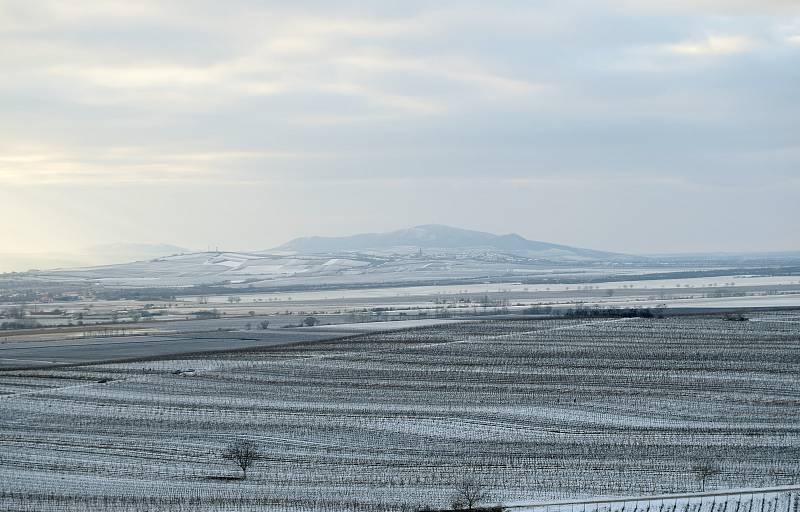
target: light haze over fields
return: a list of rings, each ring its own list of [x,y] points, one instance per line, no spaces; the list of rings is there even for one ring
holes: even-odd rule
[[[515,232],[530,239],[624,253],[798,250],[800,233],[800,1],[691,1],[381,2],[70,2],[5,0],[0,3],[0,201],[3,234],[0,254],[18,254],[3,270],[28,268],[44,260],[70,262],[87,247],[125,243],[169,244],[186,248],[265,249],[302,235],[335,236],[439,223],[498,233]]]

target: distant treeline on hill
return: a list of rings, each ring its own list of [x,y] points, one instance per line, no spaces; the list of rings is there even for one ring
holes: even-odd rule
[[[621,309],[576,309],[568,311],[565,316],[581,318],[595,318],[599,317],[606,318],[655,318],[661,316],[660,312],[656,313],[650,308],[623,308]]]
[[[525,311],[526,314],[541,314],[563,316],[569,318],[659,318],[663,316],[663,311],[659,308],[654,309],[650,308],[585,308],[581,307],[568,309],[559,309],[548,306],[534,306]]]

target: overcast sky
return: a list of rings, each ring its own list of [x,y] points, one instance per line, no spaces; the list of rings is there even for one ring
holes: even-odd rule
[[[800,3],[796,0],[688,0],[356,2],[124,1],[119,2],[0,0],[0,216],[3,220],[1,252],[72,252],[89,245],[122,242],[169,243],[191,248],[264,249],[301,235],[338,235],[439,223],[579,246],[633,253],[800,249]]]

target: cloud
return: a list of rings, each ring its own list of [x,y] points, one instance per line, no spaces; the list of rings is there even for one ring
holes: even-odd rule
[[[365,112],[300,113],[284,119],[384,119],[394,116],[433,115],[480,102],[494,102],[509,95],[529,95],[541,90],[544,84],[491,69],[491,60],[448,50],[420,55],[406,47],[415,39],[429,40],[461,23],[471,27],[483,20],[468,8],[412,9],[397,17],[381,13],[355,14],[347,9],[329,17],[308,10],[232,3],[227,9],[201,8],[189,19],[175,7],[147,1],[133,9],[114,1],[95,10],[46,1],[34,8],[16,1],[4,20],[17,28],[6,42],[7,52],[0,59],[20,89],[31,83],[60,85],[57,89],[38,84],[55,98],[98,106],[143,107],[150,104],[167,111],[184,112],[225,108],[254,96],[285,95],[340,95],[363,102]],[[155,44],[121,38],[115,43],[113,33],[99,41],[91,34],[103,26],[102,19],[114,26],[127,20],[134,35],[137,30],[155,37]],[[195,54],[170,52],[176,38],[203,39]],[[484,13],[495,21],[509,22],[513,17],[496,15],[503,10],[489,9]],[[227,43],[215,43],[221,34],[231,35]],[[230,23],[241,25],[232,36]],[[156,43],[159,39],[169,43],[162,47]],[[394,79],[402,74],[402,84]]]
[[[743,36],[710,36],[699,40],[690,40],[672,44],[665,45],[661,47],[665,52],[694,57],[700,57],[726,55],[741,53],[752,49],[756,46],[756,42],[750,38]]]
[[[241,169],[253,166],[267,168],[277,162],[290,161],[328,160],[342,157],[338,155],[315,153],[297,153],[278,151],[238,151],[228,150],[216,151],[172,152],[149,147],[119,147],[98,149],[76,153],[60,148],[33,148],[5,149],[0,156],[0,184],[12,185],[95,184],[210,182],[233,182],[252,181],[253,177]]]
[[[645,2],[634,0],[611,0],[610,3],[624,6],[625,8],[635,11],[641,11],[689,14],[714,14],[737,15],[749,15],[754,13],[783,14],[800,11],[800,7],[795,0],[653,0]]]
[[[411,59],[393,55],[355,55],[343,57],[337,61],[355,68],[372,72],[413,73],[432,76],[483,88],[493,93],[506,94],[528,94],[538,92],[545,88],[545,85],[490,72],[465,59],[458,60],[452,59]]]
[[[418,209],[447,216],[446,192],[468,182],[502,224],[506,208],[525,210],[502,195],[518,185],[527,192],[543,183],[591,195],[593,184],[606,183],[613,202],[623,203],[629,186],[657,195],[665,187],[701,182],[710,195],[731,183],[782,183],[796,174],[800,158],[794,149],[800,129],[799,73],[800,15],[797,2],[761,0],[635,1],[631,0],[503,2],[409,0],[405,2],[259,2],[247,0],[180,2],[76,2],[8,0],[0,13],[0,189],[46,189],[69,185],[75,190],[105,185],[126,189],[138,184],[163,193],[165,205],[176,196],[175,212],[197,208],[197,200],[180,195],[191,183],[229,189],[279,183],[322,184],[312,204],[297,193],[299,223],[312,226],[321,215],[349,203],[351,218],[360,218],[359,206],[383,202],[347,190],[354,183],[381,195],[401,181]],[[406,218],[409,214],[398,205],[385,218]],[[555,231],[575,228],[565,217],[552,226]],[[342,183],[335,197],[320,190]],[[234,202],[233,192],[219,192],[221,201]],[[751,207],[769,212],[770,203],[760,202]],[[490,182],[507,187],[491,192]]]

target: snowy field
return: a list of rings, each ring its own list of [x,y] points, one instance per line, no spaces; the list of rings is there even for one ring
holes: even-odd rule
[[[0,509],[29,511],[150,510],[172,511],[249,510],[413,510],[420,506],[448,507],[455,486],[466,477],[478,479],[489,488],[487,503],[515,504],[607,496],[628,496],[694,492],[699,486],[691,467],[699,463],[713,464],[721,472],[707,481],[707,489],[797,484],[800,477],[800,313],[761,313],[742,323],[702,317],[654,319],[481,321],[429,326],[392,333],[365,333],[359,337],[310,345],[277,347],[257,352],[218,354],[185,359],[39,370],[0,372]],[[596,512],[796,512],[790,500],[781,496],[748,506],[738,498],[718,500],[712,508],[666,508],[613,504]],[[219,454],[235,438],[255,441],[265,455],[242,481],[235,468]]]
[[[435,295],[454,295],[495,294],[499,293],[518,294],[549,292],[563,292],[583,290],[586,285],[556,283],[540,284],[510,283],[500,283],[385,287],[377,287],[366,289],[347,289],[324,291],[301,291],[290,293],[275,293],[247,294],[248,299],[291,301],[305,303],[322,300],[375,299],[390,297],[419,297]],[[767,276],[729,275],[710,277],[690,277],[679,279],[634,279],[623,281],[605,281],[591,282],[591,289],[605,291],[610,290],[621,293],[629,289],[650,290],[657,293],[660,289],[682,289],[707,288],[734,289],[738,287],[755,287],[800,285],[800,275]],[[223,305],[227,302],[227,295],[208,297],[209,303]],[[179,300],[190,300],[192,297],[178,297]],[[590,278],[594,275],[583,276]],[[586,293],[577,297],[582,298]]]
[[[724,511],[737,512],[794,512],[800,505],[800,485],[751,488],[729,489],[709,492],[682,494],[671,494],[656,496],[640,496],[620,498],[599,498],[588,500],[571,501],[567,500],[533,504],[506,504],[506,508],[511,512],[720,512]]]
[[[146,358],[166,357],[204,352],[216,352],[269,347],[336,339],[363,332],[364,328],[357,325],[352,331],[334,325],[325,330],[305,329],[277,329],[258,331],[216,331],[169,335],[145,334],[61,339],[57,341],[16,341],[16,337],[0,342],[0,369],[46,367],[46,366],[132,360],[140,360]]]

